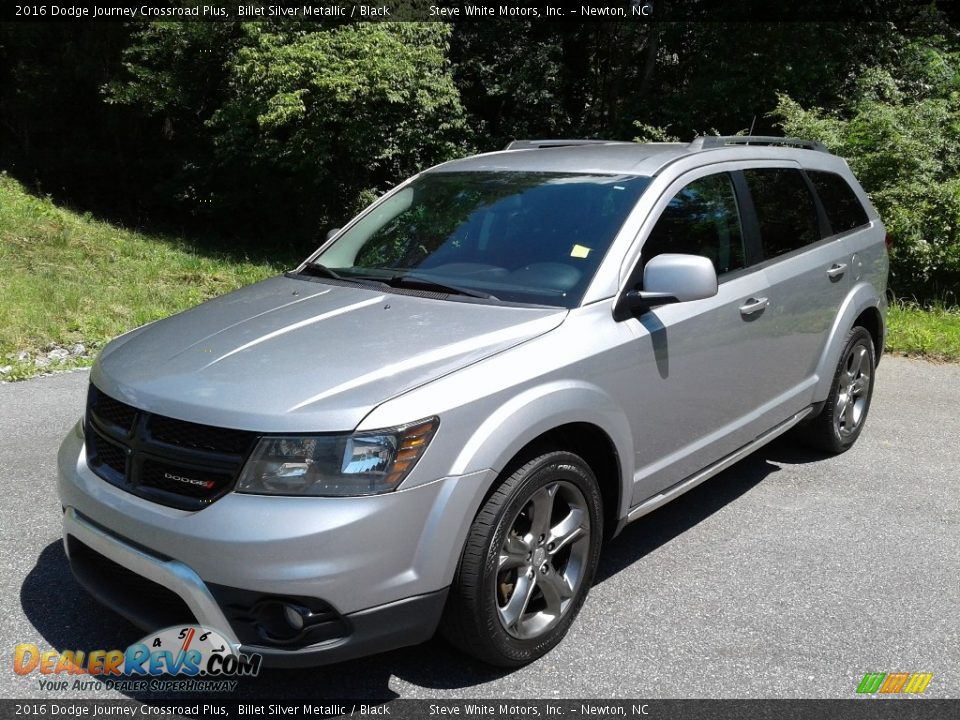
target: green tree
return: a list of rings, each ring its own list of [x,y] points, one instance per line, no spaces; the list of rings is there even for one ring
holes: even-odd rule
[[[357,209],[358,198],[368,199],[413,172],[467,151],[467,126],[447,57],[449,26],[425,23],[367,23],[318,28],[315,23],[249,23],[243,24],[155,23],[138,32],[126,53],[128,77],[108,87],[110,101],[139,107],[146,113],[162,117],[167,136],[188,136],[190,146],[180,172],[181,197],[213,214],[275,233],[282,231],[315,235],[320,223],[341,222]]]
[[[452,55],[457,83],[482,150],[501,149],[509,139],[539,137],[629,137],[633,118],[628,100],[649,94],[657,60],[659,28],[642,23],[594,22],[579,25],[561,22],[519,20],[505,23],[493,22],[460,23],[454,28]]]
[[[777,92],[785,92],[803,104],[830,106],[839,101],[862,68],[880,62],[899,44],[902,30],[887,23],[841,22],[722,22],[727,13],[745,12],[735,3],[723,3],[723,9],[676,0],[665,7],[687,6],[687,16],[703,22],[563,22],[463,23],[455,26],[452,47],[455,77],[483,149],[498,149],[510,138],[571,136],[632,139],[634,122],[659,127],[684,140],[714,129],[728,135],[752,127],[757,134],[774,130],[766,115],[777,102]]]
[[[154,155],[152,145],[143,143],[145,127],[131,110],[106,107],[99,89],[121,72],[119,61],[131,33],[122,23],[0,23],[0,167],[23,180],[28,187],[91,210],[109,207],[134,215],[140,209],[133,193],[122,192],[125,187],[139,187],[144,167],[164,159]]]
[[[935,42],[912,42],[899,50],[896,64],[871,68],[858,78],[848,98],[834,110],[805,106],[782,94],[773,114],[786,134],[820,140],[832,151],[847,158],[895,240],[891,277],[892,290],[898,295],[957,302],[960,285],[960,46],[941,38]]]

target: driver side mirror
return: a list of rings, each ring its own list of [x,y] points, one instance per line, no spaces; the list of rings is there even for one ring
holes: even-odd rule
[[[645,266],[643,276],[643,290],[633,289],[622,294],[615,308],[614,315],[617,321],[641,314],[652,308],[660,305],[704,299],[716,295],[718,291],[717,275],[713,264],[708,258],[696,255],[668,253],[655,256]]]
[[[325,236],[325,242],[331,239],[340,232],[341,228],[332,228],[328,230]]]

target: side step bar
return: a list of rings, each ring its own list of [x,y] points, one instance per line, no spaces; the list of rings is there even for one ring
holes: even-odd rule
[[[646,500],[629,511],[625,524],[633,521],[652,511],[721,472],[792,428],[811,413],[813,406],[807,408],[759,436],[755,440],[688,478],[679,482],[660,493]]]

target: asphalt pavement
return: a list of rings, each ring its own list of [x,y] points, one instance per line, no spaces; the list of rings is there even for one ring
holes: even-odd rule
[[[578,620],[560,646],[537,663],[511,672],[491,669],[458,654],[440,641],[335,666],[293,671],[268,670],[239,684],[237,695],[252,698],[506,698],[849,698],[866,672],[930,672],[934,675],[925,696],[960,698],[960,369],[886,356],[878,369],[878,383],[866,429],[854,448],[840,457],[824,458],[802,449],[788,435],[630,527],[605,549],[597,580]],[[0,698],[124,698],[99,684],[84,692],[40,690],[37,673],[21,677],[12,672],[14,645],[33,642],[42,650],[125,648],[144,634],[89,598],[72,578],[60,542],[60,508],[54,485],[58,443],[82,412],[88,373],[79,371],[0,386],[0,589],[0,658]]]

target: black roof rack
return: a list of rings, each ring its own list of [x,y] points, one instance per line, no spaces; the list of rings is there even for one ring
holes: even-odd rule
[[[559,147],[586,145],[615,144],[635,144],[633,142],[595,139],[527,139],[523,140],[515,140],[509,143],[504,150],[537,149]]]
[[[761,136],[697,136],[688,146],[693,150],[715,148],[731,145],[759,145],[792,147],[828,153],[828,149],[820,142],[791,137]]]

